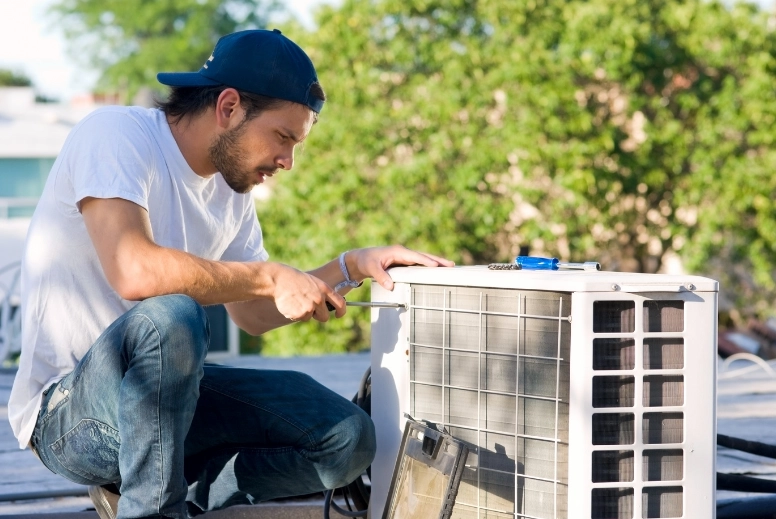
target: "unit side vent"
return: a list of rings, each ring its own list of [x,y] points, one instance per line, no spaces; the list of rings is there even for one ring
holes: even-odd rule
[[[683,515],[684,450],[680,447],[684,440],[685,366],[683,333],[685,329],[684,301],[671,299],[653,299],[634,298],[634,300],[595,301],[593,305],[593,334],[607,334],[602,337],[594,337],[592,347],[594,376],[590,382],[592,391],[592,406],[597,412],[592,415],[592,477],[591,514],[593,519],[631,519],[640,507],[643,518],[677,518]],[[658,486],[651,482],[674,482],[670,485]]]
[[[410,410],[414,418],[434,422],[470,445],[470,452],[453,512],[453,519],[504,518],[564,519],[568,517],[568,427],[570,326],[571,294],[537,291],[413,285],[410,312]],[[623,355],[614,347],[603,346],[610,356]]]

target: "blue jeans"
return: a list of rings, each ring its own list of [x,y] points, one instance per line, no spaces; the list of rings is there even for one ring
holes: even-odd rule
[[[107,328],[70,374],[46,391],[31,442],[44,465],[73,482],[90,485],[117,484],[121,490],[118,518],[165,516],[179,519],[236,504],[250,504],[281,497],[307,494],[345,485],[360,476],[373,459],[375,448],[374,428],[369,416],[356,406],[300,372],[256,370],[204,365],[209,341],[209,327],[204,310],[190,297],[176,295],[153,298],[140,303]]]

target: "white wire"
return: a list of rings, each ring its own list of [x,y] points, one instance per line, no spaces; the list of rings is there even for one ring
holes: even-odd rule
[[[751,353],[736,353],[725,359],[720,369],[720,373],[717,380],[723,380],[735,378],[743,375],[757,371],[761,369],[772,378],[776,378],[776,372],[771,365],[771,362],[776,363],[776,359],[769,362]],[[730,365],[738,360],[749,361],[756,365],[729,371]]]

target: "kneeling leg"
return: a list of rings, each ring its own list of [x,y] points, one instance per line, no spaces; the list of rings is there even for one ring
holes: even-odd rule
[[[214,510],[237,504],[250,504],[282,497],[307,494],[343,486],[357,478],[373,460],[375,449],[374,427],[368,415],[352,403],[301,373],[287,371],[255,370],[206,365],[195,415],[185,445],[185,473],[189,486],[188,501],[196,506],[193,512]]]

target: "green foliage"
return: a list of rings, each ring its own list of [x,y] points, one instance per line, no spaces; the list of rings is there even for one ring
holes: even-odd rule
[[[28,87],[32,86],[32,82],[29,77],[21,73],[10,70],[0,69],[0,86],[13,87]]]
[[[197,71],[208,57],[219,37],[237,30],[263,27],[269,15],[278,9],[275,0],[65,0],[59,0],[52,7],[52,12],[62,26],[71,46],[71,54],[84,65],[102,71],[98,87],[104,90],[121,93],[128,101],[142,86],[157,91],[163,90],[154,77],[160,71]]]
[[[349,248],[396,242],[449,257],[462,264],[509,260],[526,244],[534,254],[554,255],[567,260],[600,260],[606,269],[656,272],[667,258],[679,255],[694,272],[721,278],[726,295],[746,313],[773,313],[776,222],[774,203],[776,148],[773,144],[776,98],[773,94],[776,46],[771,18],[752,5],[686,0],[487,0],[347,0],[339,7],[324,7],[318,11],[316,32],[285,31],[312,55],[329,100],[293,171],[282,174],[269,200],[258,208],[272,258],[310,269]],[[265,335],[264,351],[283,353],[355,350],[368,346],[368,321],[351,308],[346,319],[329,323],[296,325]],[[367,290],[348,297],[367,299]]]

